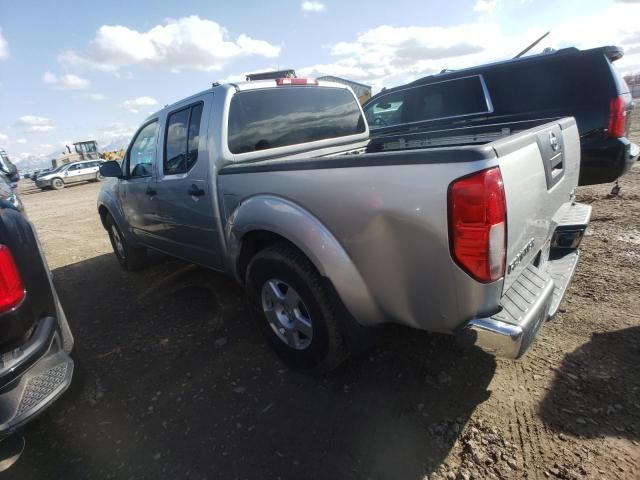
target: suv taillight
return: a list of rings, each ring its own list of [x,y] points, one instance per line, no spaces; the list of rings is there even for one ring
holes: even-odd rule
[[[609,108],[609,113],[608,136],[611,138],[619,138],[625,135],[626,105],[623,97],[619,96],[611,100]]]
[[[18,306],[25,296],[25,291],[21,277],[9,248],[4,245],[0,245],[0,312],[4,312]]]
[[[506,204],[502,178],[498,166],[456,180],[449,185],[448,198],[449,228],[451,255],[458,265],[476,280],[485,283],[496,280],[504,275],[506,250]]]

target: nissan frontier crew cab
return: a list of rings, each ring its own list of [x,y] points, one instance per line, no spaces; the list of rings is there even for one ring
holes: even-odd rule
[[[142,267],[149,248],[228,274],[245,286],[251,311],[270,345],[290,366],[327,371],[345,359],[356,338],[369,327],[391,322],[429,331],[453,334],[465,346],[477,345],[494,354],[513,359],[523,355],[546,320],[555,314],[576,267],[580,242],[590,217],[590,207],[575,202],[574,192],[579,176],[580,143],[574,118],[543,119],[518,126],[515,135],[506,123],[422,133],[418,131],[369,139],[369,129],[356,97],[347,86],[297,77],[244,83],[219,85],[166,107],[148,118],[134,136],[122,164],[107,162],[100,167],[103,177],[114,177],[101,188],[97,209],[119,262],[129,271]]]

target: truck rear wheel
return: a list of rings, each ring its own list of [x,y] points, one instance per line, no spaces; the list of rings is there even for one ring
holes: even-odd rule
[[[246,277],[247,295],[252,314],[269,344],[284,361],[293,368],[314,371],[320,373],[331,371],[347,358],[348,350],[338,312],[339,300],[336,295],[323,285],[322,278],[311,263],[300,251],[286,244],[280,244],[267,248],[256,254],[248,265]]]
[[[146,249],[141,247],[133,247],[129,245],[111,215],[107,214],[105,224],[114,253],[122,267],[129,271],[134,271],[139,270],[144,267],[146,258]]]

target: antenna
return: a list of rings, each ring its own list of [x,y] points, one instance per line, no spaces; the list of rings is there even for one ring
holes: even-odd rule
[[[547,32],[544,34],[523,50],[514,57],[512,58],[516,59],[524,55],[525,54],[534,47],[541,41],[551,33]]]

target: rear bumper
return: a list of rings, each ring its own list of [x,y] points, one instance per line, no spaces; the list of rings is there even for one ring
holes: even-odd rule
[[[27,423],[44,410],[62,394],[70,385],[74,366],[73,361],[63,349],[63,341],[55,319],[50,316],[40,321],[29,342],[23,347],[4,355],[0,373],[3,383],[0,389],[0,438],[8,436]]]
[[[532,344],[539,330],[546,321],[555,315],[572,279],[579,259],[578,241],[570,243],[573,248],[557,246],[551,250],[549,260],[540,269],[531,263],[501,298],[499,311],[489,317],[472,319],[458,331],[456,335],[459,344],[465,347],[477,346],[494,355],[510,359],[520,358]],[[588,205],[575,204],[567,216],[568,221],[560,224],[555,232],[565,234],[562,238],[567,239],[566,232],[574,231],[579,232],[580,239],[590,219],[591,209]]]
[[[52,404],[70,385],[75,365],[69,355],[73,347],[74,340],[64,312],[50,278],[49,279],[55,302],[56,318],[46,317],[38,322],[28,340],[18,347],[0,356],[0,440],[14,433]]]
[[[626,137],[615,139],[611,139],[585,142],[582,146],[579,185],[587,185],[609,183],[614,181],[628,171],[637,159],[640,152],[638,145],[631,143]]]

